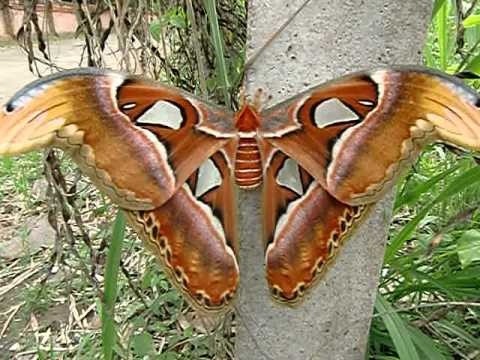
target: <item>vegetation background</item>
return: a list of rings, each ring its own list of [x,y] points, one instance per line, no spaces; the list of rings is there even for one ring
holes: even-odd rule
[[[0,358],[37,359],[87,359],[115,357],[125,359],[232,359],[236,320],[231,314],[214,330],[198,317],[171,286],[150,254],[146,253],[135,235],[125,230],[123,217],[116,214],[116,209],[86,181],[61,153],[31,154],[15,159],[0,159],[0,244],[20,237],[25,243],[24,255],[0,261]],[[480,359],[480,168],[475,154],[459,153],[440,144],[428,148],[397,188],[395,211],[372,323],[367,358],[374,359]],[[98,1],[91,4],[78,0],[76,4],[80,24],[74,36],[84,40],[78,56],[79,65],[119,68],[163,81],[235,108],[238,88],[242,80],[246,34],[246,0],[162,0]],[[480,72],[480,7],[477,0],[436,0],[424,55],[425,65],[465,77]],[[52,42],[57,41],[47,23],[41,23],[35,9],[36,1],[25,1],[24,25],[17,35],[18,45],[25,49],[25,60],[32,72],[41,75],[60,70],[61,66],[53,60],[49,50]],[[46,215],[49,224],[55,229],[55,243],[46,249],[32,249],[30,241],[33,230],[28,220]],[[100,16],[107,11],[112,17],[106,29],[101,26]],[[469,85],[479,86],[474,79]]]

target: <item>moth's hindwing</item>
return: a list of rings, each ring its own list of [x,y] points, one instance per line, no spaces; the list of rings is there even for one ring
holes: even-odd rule
[[[172,282],[182,291],[193,306],[201,311],[216,312],[228,309],[235,295],[239,279],[239,272],[236,256],[235,212],[233,195],[232,170],[229,166],[228,160],[222,152],[217,152],[203,163],[201,167],[189,178],[187,183],[181,188],[163,205],[156,210],[129,212],[130,222],[141,236],[147,246],[163,264]]]
[[[275,149],[267,165],[264,187],[264,213],[266,248],[266,264],[267,280],[273,296],[279,301],[289,303],[296,303],[324,272],[336,256],[342,244],[366,211],[369,206],[350,206],[342,203],[332,196],[302,168],[292,159]]]

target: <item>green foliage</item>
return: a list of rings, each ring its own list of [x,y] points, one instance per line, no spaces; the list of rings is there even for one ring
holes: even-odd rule
[[[434,19],[436,23],[436,34],[438,42],[439,56],[439,68],[444,71],[446,71],[448,66],[450,37],[451,33],[448,31],[450,8],[450,2],[445,0],[439,8]]]
[[[375,307],[382,319],[397,351],[400,359],[421,360],[414,344],[414,340],[408,330],[408,326],[394,310],[390,304],[380,295],[378,295]]]
[[[8,194],[12,194],[21,195],[25,200],[30,200],[30,191],[34,181],[39,178],[42,169],[37,165],[42,163],[41,162],[42,157],[40,152],[34,152],[20,157],[20,162],[18,158],[0,158],[0,181],[3,185],[0,189],[0,200]]]
[[[151,334],[144,332],[133,336],[132,341],[132,349],[134,354],[139,357],[142,358],[147,356],[151,356],[155,355],[153,340]]]
[[[126,223],[125,214],[120,210],[117,215],[113,228],[112,237],[108,253],[105,275],[105,286],[102,310],[102,327],[103,349],[104,359],[108,360],[112,359],[114,348],[116,344],[116,332],[114,318],[114,311],[117,295],[118,274],[119,270],[123,244],[125,235],[125,229]]]
[[[480,26],[480,15],[474,14],[465,19],[462,23],[465,28],[469,28],[473,27]]]
[[[457,252],[461,265],[463,269],[467,268],[476,262],[480,262],[480,231],[476,229],[471,229],[463,232],[462,233],[457,242]]]
[[[466,359],[480,348],[480,275],[480,214],[478,207],[480,196],[480,170],[472,156],[450,154],[443,146],[432,146],[423,155],[398,189],[394,207],[395,215],[390,231],[390,236],[369,339],[368,357],[374,359]],[[182,359],[213,359],[227,349],[231,339],[224,333],[214,334],[197,329],[183,318],[189,311],[182,297],[171,285],[156,263],[143,254],[142,248],[132,235],[124,237],[124,219],[120,214],[114,226],[104,277],[105,291],[102,301],[102,331],[83,331],[70,357],[84,359],[98,358],[101,352],[107,360],[115,354],[118,358],[171,360]],[[233,89],[240,84],[243,71],[245,34],[240,25],[245,18],[243,1],[236,1],[234,11],[226,11],[214,1],[194,2],[199,34],[192,33],[191,22],[184,7],[165,1],[154,1],[152,11],[157,15],[147,26],[154,45],[159,49],[163,67],[157,77],[195,93],[201,75],[191,40],[195,35],[200,39],[208,94],[219,102],[229,103]],[[463,9],[457,9],[458,0],[436,0],[428,42],[424,52],[426,65],[453,73],[464,71],[480,72],[480,8],[468,10],[473,1],[463,1]],[[40,175],[41,154],[35,153],[19,159],[0,159],[0,196],[20,195],[27,198],[32,184]],[[72,267],[74,275],[68,285],[77,295],[83,309],[95,302],[97,294],[81,269],[89,266],[91,248],[77,241],[74,247],[87,266],[65,255],[64,263]],[[60,290],[57,283],[47,282],[47,286],[32,286],[20,294],[25,304],[23,315],[27,320],[31,313],[42,314],[54,304]],[[52,359],[64,356],[51,347],[37,350],[37,358]],[[99,242],[110,237],[107,228],[95,224],[93,238]],[[110,206],[103,203],[89,212],[92,218],[108,216]],[[120,274],[120,252],[123,246],[124,274]],[[83,195],[77,200],[81,206],[88,204],[89,198]],[[98,245],[99,257],[103,256],[102,246]]]
[[[471,59],[465,67],[465,70],[470,71],[476,74],[480,74],[480,54]]]
[[[183,30],[187,28],[187,19],[186,14],[182,7],[170,7],[161,17],[154,20],[149,24],[150,31],[153,37],[157,41],[161,41],[162,30],[166,28],[174,28]]]
[[[465,154],[457,155],[450,153],[442,146],[436,145],[426,151],[398,188],[394,206],[394,219],[391,226],[390,237],[385,256],[385,262],[369,339],[369,357],[373,359],[435,359],[470,358],[480,348],[477,340],[480,336],[480,315],[477,310],[480,297],[480,234],[479,230],[480,218],[478,207],[480,199],[480,170],[475,159]],[[436,0],[434,6],[434,14],[424,53],[426,65],[452,73],[463,71],[479,72],[480,68],[478,14],[480,7],[470,8],[474,2],[464,1]],[[462,3],[462,10],[457,7],[458,3]]]
[[[393,237],[386,252],[385,261],[387,265],[410,237],[419,224],[427,215],[435,205],[446,202],[450,197],[454,196],[470,187],[480,181],[480,167],[475,167],[464,172],[453,178],[451,182],[436,196],[419,210],[417,214],[405,225],[397,235]]]
[[[245,21],[245,4],[244,0],[234,1],[221,1],[206,0],[199,2],[191,1],[194,14],[193,20],[184,6],[165,4],[166,1],[157,1],[153,7],[155,12],[160,15],[149,24],[150,33],[153,39],[158,42],[162,51],[167,53],[165,57],[165,71],[159,74],[159,78],[187,90],[198,94],[202,97],[214,98],[216,103],[222,103],[231,108],[233,95],[240,84],[243,73],[244,47],[246,36]],[[206,84],[206,95],[202,84]],[[192,27],[195,20],[196,27]]]

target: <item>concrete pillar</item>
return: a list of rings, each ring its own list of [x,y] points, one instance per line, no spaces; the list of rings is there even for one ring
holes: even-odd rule
[[[391,211],[391,199],[386,199],[378,204],[363,224],[347,242],[334,265],[299,308],[293,309],[275,304],[270,300],[265,279],[264,259],[261,235],[261,217],[260,192],[240,192],[239,222],[241,277],[241,286],[237,308],[236,358],[240,360],[363,359],[365,352]],[[350,0],[346,1],[312,0],[262,54],[246,73],[246,93],[253,94],[258,87],[272,96],[271,105],[294,95],[307,88],[348,72],[371,68],[382,65],[420,63],[432,6],[432,1],[404,0]],[[306,0],[250,0],[248,20],[248,55],[253,54]]]

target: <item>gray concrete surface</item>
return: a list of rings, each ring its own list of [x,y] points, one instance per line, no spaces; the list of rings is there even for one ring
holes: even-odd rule
[[[239,214],[241,286],[238,304],[238,325],[236,343],[236,358],[243,360],[363,359],[365,351],[391,211],[391,199],[386,199],[378,204],[357,232],[347,243],[333,267],[301,306],[293,310],[276,304],[270,300],[265,279],[263,250],[261,236],[260,192],[241,192]],[[272,104],[296,94],[306,88],[347,72],[389,64],[406,64],[419,63],[432,8],[431,2],[412,0],[350,0],[346,1],[312,0],[250,68],[246,80],[247,93],[253,94],[259,86],[272,96]],[[280,25],[302,4],[305,0],[250,0],[248,27],[248,54],[259,48]]]

